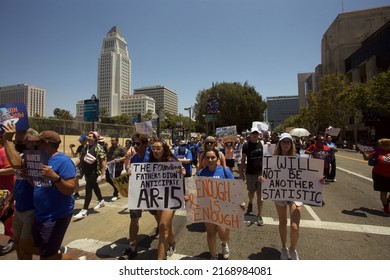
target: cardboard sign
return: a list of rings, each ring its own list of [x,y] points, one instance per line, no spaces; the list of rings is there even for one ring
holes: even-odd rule
[[[5,132],[3,131],[2,126],[7,124],[10,123],[14,123],[17,131],[26,131],[29,127],[27,110],[26,109],[25,104],[21,103],[7,103],[9,104],[4,104],[0,105],[0,135],[1,135]]]
[[[311,158],[304,158],[292,156],[263,156],[263,176],[266,180],[262,184],[262,197],[264,200],[285,201],[300,201],[307,204],[322,206],[323,197],[322,192],[322,185],[320,182],[323,176],[323,171],[324,165],[322,160]]]
[[[112,180],[116,189],[117,189],[121,196],[126,197],[128,197],[129,176],[129,175],[130,174],[124,174],[118,177],[112,178]]]
[[[189,224],[203,222],[212,223],[226,228],[237,229],[243,227],[244,219],[244,211],[240,208],[240,204],[243,202],[242,195],[242,190],[245,189],[243,180],[232,180],[198,176],[196,177],[186,178],[186,190],[190,198],[186,205],[187,213],[187,223]]]
[[[128,205],[129,209],[158,210],[169,209],[176,210],[184,207],[183,198],[183,177],[180,171],[182,164],[179,162],[162,162],[160,163],[131,163],[131,174],[129,184]]]
[[[369,153],[375,150],[375,148],[371,146],[367,146],[359,144],[358,143],[357,148],[358,148],[360,152],[367,153]]]

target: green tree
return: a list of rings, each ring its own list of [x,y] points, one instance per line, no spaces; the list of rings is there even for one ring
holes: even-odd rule
[[[55,108],[53,111],[55,118],[65,120],[73,120],[73,116],[70,112],[70,111],[58,108]]]
[[[238,133],[251,127],[253,121],[263,121],[266,107],[266,103],[262,100],[262,96],[257,92],[254,87],[245,82],[243,85],[238,82],[228,83],[227,81],[222,83],[213,83],[211,88],[199,91],[196,98],[196,102],[194,106],[194,113],[197,124],[204,128],[206,120],[208,99],[211,98],[219,98],[220,111],[217,115],[215,123],[215,127],[230,126],[236,125]]]

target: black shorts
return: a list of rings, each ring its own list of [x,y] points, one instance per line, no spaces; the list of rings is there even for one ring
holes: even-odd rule
[[[373,171],[372,175],[373,181],[373,187],[375,191],[386,192],[390,192],[390,177],[383,176],[375,173]]]
[[[230,168],[234,168],[235,163],[234,159],[226,159],[226,166]]]

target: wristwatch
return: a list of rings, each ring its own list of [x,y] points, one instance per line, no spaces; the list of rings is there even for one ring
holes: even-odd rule
[[[56,184],[56,183],[60,183],[62,179],[59,175],[58,178],[52,181],[52,182]]]

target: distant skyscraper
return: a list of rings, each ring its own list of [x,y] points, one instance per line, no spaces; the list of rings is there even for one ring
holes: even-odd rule
[[[106,109],[106,116],[112,117],[120,114],[120,101],[123,95],[129,95],[131,88],[131,61],[128,55],[127,43],[124,38],[118,27],[114,26],[107,34],[103,41],[101,53],[98,63],[98,73],[97,96],[99,100],[99,106]]]
[[[27,111],[29,117],[34,117],[36,116],[45,117],[46,99],[46,90],[42,88],[27,84],[18,84],[15,85],[0,87],[0,104],[15,103],[24,103],[26,107]]]

